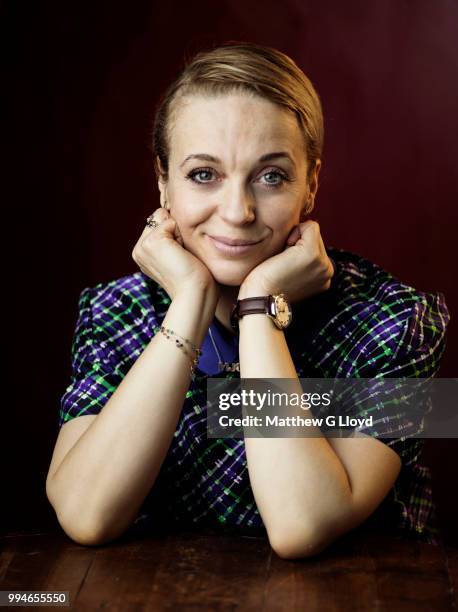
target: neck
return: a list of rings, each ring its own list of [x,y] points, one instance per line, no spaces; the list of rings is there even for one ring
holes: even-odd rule
[[[230,324],[230,317],[233,305],[236,303],[240,287],[238,286],[233,286],[219,285],[220,291],[220,295],[215,312],[215,316],[221,324],[233,334],[236,335]]]

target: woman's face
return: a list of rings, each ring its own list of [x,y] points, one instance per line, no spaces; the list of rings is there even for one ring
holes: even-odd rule
[[[251,270],[266,259],[283,251],[289,233],[300,221],[300,215],[310,195],[315,196],[319,164],[312,177],[311,185],[307,183],[307,162],[302,133],[293,114],[265,99],[238,94],[215,97],[191,96],[181,102],[170,131],[169,179],[166,184],[159,182],[159,188],[168,201],[171,214],[178,224],[185,248],[201,260],[208,268],[217,282],[223,285],[239,286]],[[215,236],[233,240],[256,241],[253,246],[228,249],[213,240]]]

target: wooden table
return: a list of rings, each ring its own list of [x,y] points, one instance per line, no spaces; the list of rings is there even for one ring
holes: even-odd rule
[[[407,541],[391,536],[352,532],[316,557],[299,561],[283,561],[273,553],[264,537],[216,531],[151,534],[141,536],[129,534],[117,541],[101,547],[85,547],[72,542],[62,531],[47,533],[12,533],[1,538],[0,590],[15,590],[69,591],[71,607],[80,610],[106,609],[123,611],[138,610],[297,610],[341,611],[350,610],[429,611],[457,610],[456,591],[458,584],[458,549]]]

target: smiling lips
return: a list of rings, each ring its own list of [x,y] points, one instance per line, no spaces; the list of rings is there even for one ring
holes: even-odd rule
[[[244,254],[248,252],[253,249],[253,248],[262,241],[251,241],[235,239],[230,239],[225,237],[219,236],[211,236],[207,235],[210,241],[217,250],[227,255],[239,255]]]

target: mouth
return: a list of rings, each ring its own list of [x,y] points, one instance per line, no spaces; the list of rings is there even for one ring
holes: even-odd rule
[[[251,241],[227,238],[225,237],[214,237],[207,234],[207,237],[211,243],[218,251],[227,255],[242,255],[254,249],[261,241]]]

